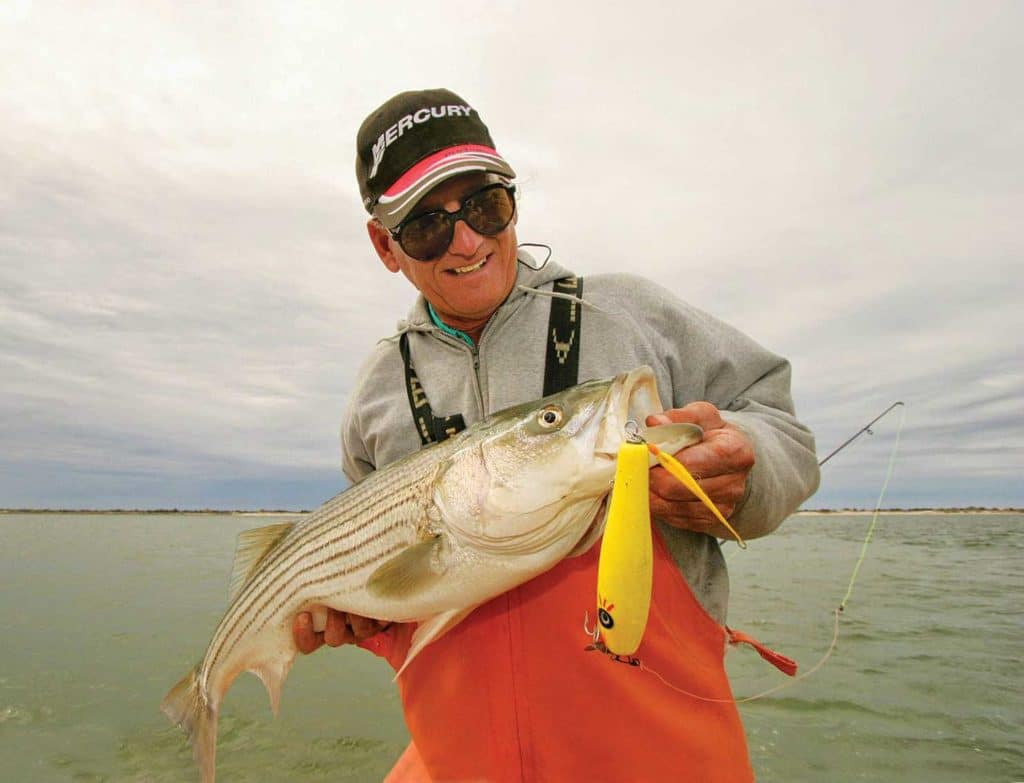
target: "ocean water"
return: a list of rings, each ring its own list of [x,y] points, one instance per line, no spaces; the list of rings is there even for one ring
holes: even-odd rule
[[[1024,781],[1024,610],[1024,515],[883,514],[841,621],[836,649],[820,669],[776,694],[740,705],[759,781],[899,781],[903,782]],[[197,775],[183,735],[169,724],[157,708],[164,692],[196,662],[224,608],[234,540],[239,531],[279,519],[215,515],[0,515],[0,781],[194,781]],[[218,779],[226,781],[376,781],[382,777],[408,741],[388,667],[368,653],[349,648],[324,651],[298,661],[285,687],[280,719],[272,719],[261,683],[251,676],[239,678],[225,701],[218,746]],[[794,516],[775,535],[727,552],[733,577],[730,623],[812,668],[828,650],[833,636],[833,611],[844,595],[870,516],[828,514]],[[737,698],[753,695],[788,681],[748,648],[736,648],[726,658]]]

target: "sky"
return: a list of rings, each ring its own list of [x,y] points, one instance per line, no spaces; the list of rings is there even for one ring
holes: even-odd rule
[[[0,508],[312,508],[343,488],[337,428],[359,364],[377,338],[390,335],[415,298],[407,281],[384,270],[369,244],[353,172],[355,131],[366,114],[399,90],[445,86],[477,108],[520,180],[519,240],[550,244],[556,260],[582,275],[624,270],[653,278],[676,295],[735,325],[792,362],[796,412],[815,432],[822,457],[897,400],[905,403],[824,466],[821,489],[805,508],[874,507],[900,434],[884,506],[1024,506],[1024,391],[1022,223],[1024,212],[1024,5],[1012,2],[497,3],[227,2],[6,2],[0,5]]]

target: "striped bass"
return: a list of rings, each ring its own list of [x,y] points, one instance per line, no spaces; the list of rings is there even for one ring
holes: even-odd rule
[[[229,605],[200,663],[167,694],[160,708],[188,733],[203,783],[214,781],[217,722],[222,698],[239,672],[252,671],[263,681],[276,716],[282,686],[297,652],[291,630],[295,615],[319,605],[385,621],[419,623],[406,659],[396,678],[423,647],[453,627],[480,604],[548,570],[565,557],[586,551],[600,537],[603,515],[599,513],[613,483],[616,457],[630,419],[642,425],[647,415],[662,411],[653,372],[645,366],[608,380],[588,382],[540,400],[498,412],[444,442],[419,451],[369,475],[298,522],[277,524],[240,533],[230,584]],[[695,425],[676,424],[646,429],[645,438],[671,453],[699,441],[703,433]]]

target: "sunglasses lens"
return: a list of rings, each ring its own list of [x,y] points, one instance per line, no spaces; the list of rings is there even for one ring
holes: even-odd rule
[[[495,235],[504,229],[512,219],[515,207],[511,193],[505,188],[501,186],[494,186],[471,196],[465,203],[463,207],[464,216],[467,223],[477,232],[489,236]]]
[[[503,185],[491,185],[467,197],[458,212],[452,214],[442,210],[426,213],[405,223],[399,231],[399,241],[405,253],[418,260],[429,261],[440,257],[448,248],[453,237],[455,221],[462,219],[476,232],[488,236],[496,235],[506,228],[515,213],[515,203],[512,189]]]
[[[403,249],[407,254],[418,260],[431,260],[443,254],[451,242],[453,231],[453,224],[445,212],[431,212],[423,215],[405,224],[400,233],[400,242]]]

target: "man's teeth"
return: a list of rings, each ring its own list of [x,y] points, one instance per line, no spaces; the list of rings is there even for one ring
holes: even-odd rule
[[[483,266],[487,259],[485,257],[475,264],[459,268],[452,270],[458,274],[465,274],[476,270]]]

